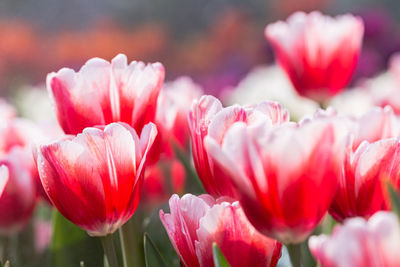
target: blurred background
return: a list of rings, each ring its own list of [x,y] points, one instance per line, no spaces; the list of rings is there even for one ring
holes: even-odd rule
[[[273,62],[273,56],[263,33],[264,27],[269,23],[279,19],[283,19],[296,10],[310,11],[317,10],[333,15],[348,12],[360,15],[364,19],[366,30],[362,55],[354,80],[364,77],[371,77],[387,67],[387,61],[392,53],[400,50],[399,4],[396,0],[248,0],[202,0],[194,1],[172,0],[76,0],[63,1],[43,0],[29,1],[1,0],[0,6],[0,95],[11,98],[28,85],[43,87],[47,73],[67,66],[78,70],[85,61],[94,56],[110,59],[118,53],[126,53],[129,60],[142,60],[148,62],[160,61],[166,66],[167,81],[181,75],[189,75],[209,93],[217,95],[225,89],[234,87],[254,66]]]

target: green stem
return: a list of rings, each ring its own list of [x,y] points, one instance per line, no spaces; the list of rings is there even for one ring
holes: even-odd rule
[[[141,249],[140,229],[137,229],[135,223],[137,218],[131,218],[128,222],[123,225],[119,230],[124,266],[125,267],[132,267],[143,266],[142,261],[143,249]]]
[[[292,263],[292,267],[302,267],[302,263],[301,248],[301,244],[290,244],[286,245],[289,255],[291,263]]]
[[[118,267],[118,262],[114,245],[113,241],[113,237],[112,234],[109,234],[109,235],[101,237],[100,237],[102,245],[103,245],[104,251],[105,254],[108,262],[109,267]]]

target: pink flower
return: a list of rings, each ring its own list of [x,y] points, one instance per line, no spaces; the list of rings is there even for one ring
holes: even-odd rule
[[[13,148],[7,155],[3,155],[0,159],[0,189],[4,190],[0,197],[0,210],[2,211],[0,214],[0,234],[5,235],[10,235],[22,230],[31,217],[36,203],[37,196],[35,180],[30,169],[26,165],[26,159],[31,156],[31,151],[27,151],[21,148]]]
[[[202,195],[198,197],[186,193],[180,200],[177,195],[173,195],[169,200],[170,214],[166,214],[160,209],[160,218],[176,251],[180,258],[183,265],[187,267],[206,266],[214,266],[213,261],[212,244],[215,242],[229,262],[232,267],[249,266],[276,266],[280,255],[282,245],[278,242],[264,236],[255,230],[247,220],[238,202],[231,203],[220,199],[216,200],[209,195]]]
[[[50,137],[42,131],[42,129],[32,122],[26,119],[20,118],[11,118],[7,120],[0,121],[0,156],[6,157],[13,150],[17,148],[19,150],[24,150],[19,160],[20,161],[19,165],[23,166],[26,170],[30,171],[31,175],[34,179],[36,187],[36,191],[42,199],[50,203],[40,181],[38,171],[32,153],[32,148],[50,139]]]
[[[265,130],[264,126],[250,127],[241,122],[234,123],[231,127],[225,130],[225,135],[221,141],[209,135],[204,139],[206,150],[214,163],[226,172],[234,183],[239,193],[242,207],[250,221],[259,231],[270,237],[285,243],[299,243],[305,240],[320,222],[329,208],[338,188],[338,180],[341,174],[348,133],[346,128],[340,121],[327,118],[318,118],[311,120],[307,120],[300,124],[288,123]]]
[[[368,218],[376,212],[380,210],[387,210],[390,206],[390,202],[386,190],[386,184],[389,180],[396,187],[400,186],[399,182],[400,180],[400,140],[394,139],[384,139],[373,143],[363,142],[354,153],[349,146],[347,151],[344,166],[344,176],[340,178],[340,185],[329,212],[336,220],[341,221],[349,217],[361,216]]]
[[[308,14],[301,12],[296,12],[288,18],[286,22],[281,21],[268,25],[265,30],[265,34],[267,38],[271,43],[275,51],[278,62],[286,72],[295,88],[300,95],[308,97],[318,101],[323,101],[332,96],[340,92],[347,84],[351,78],[357,63],[360,51],[364,29],[362,20],[349,14],[340,16],[334,18],[322,15],[320,12],[312,12]]]
[[[157,99],[164,80],[164,67],[159,63],[145,65],[143,62],[132,61],[128,66],[126,55],[119,54],[109,62],[99,58],[90,59],[77,73],[70,69],[64,68],[57,72],[48,74],[47,79],[47,87],[55,106],[58,120],[65,133],[70,134],[79,134],[84,128],[99,125],[106,125],[112,122],[124,122],[130,125],[139,133],[144,125],[150,121],[154,121],[156,113]]]
[[[400,266],[400,259],[399,255],[400,247],[400,224],[395,214],[387,212],[378,212],[367,221],[362,218],[355,218],[347,220],[343,225],[336,226],[331,236],[322,235],[318,236],[312,236],[309,241],[309,246],[312,253],[322,267],[375,267],[379,266],[386,267],[395,267]]]
[[[203,91],[201,87],[193,82],[189,77],[180,77],[172,82],[166,83],[164,87],[161,91],[158,100],[157,114],[156,119],[157,123],[163,130],[165,142],[173,142],[173,144],[178,146],[183,150],[187,149],[189,143],[190,137],[187,118],[187,114],[191,107],[193,100],[198,98],[202,95]]]
[[[396,137],[400,135],[400,124],[399,119],[395,116],[393,111],[390,106],[383,107],[385,108],[375,107],[371,109],[358,119],[353,121],[350,126],[350,131],[354,134],[353,149],[354,151],[363,141],[374,142],[386,138]]]
[[[112,233],[127,221],[134,213],[138,205],[142,188],[144,170],[147,154],[154,141],[157,131],[155,126],[151,123],[143,128],[140,138],[131,127],[123,123],[113,123],[108,125],[102,130],[95,128],[87,128],[80,134],[68,140],[64,140],[41,146],[38,152],[37,163],[41,180],[45,190],[55,207],[70,221],[87,231],[90,236],[102,236]]]
[[[217,196],[229,196],[237,199],[237,193],[228,175],[217,165],[212,161],[204,147],[203,140],[208,135],[215,138],[216,142],[221,143],[229,128],[233,124],[237,122],[242,122],[254,126],[264,122],[270,126],[289,121],[289,116],[288,112],[275,102],[263,102],[257,105],[243,107],[236,105],[224,108],[218,99],[211,96],[203,96],[198,100],[194,101],[190,112],[188,118],[192,141],[192,152],[196,169],[202,183],[208,193]]]

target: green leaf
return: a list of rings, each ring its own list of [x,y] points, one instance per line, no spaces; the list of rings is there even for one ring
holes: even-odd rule
[[[80,266],[82,261],[86,267],[96,266],[103,266],[103,250],[99,239],[97,238],[91,237],[84,231],[66,219],[56,210],[53,210],[53,235],[50,247],[50,256],[51,266],[63,267]]]
[[[167,265],[165,261],[161,255],[158,249],[147,233],[145,233],[144,236],[144,244],[145,258],[146,266],[149,267],[167,267]]]
[[[213,258],[215,267],[230,267],[230,265],[219,248],[218,247],[216,243],[213,243]]]
[[[169,212],[169,207],[168,203],[165,203],[154,209],[150,217],[146,218],[143,230],[151,239],[157,248],[158,248],[161,255],[169,267],[181,267],[180,260],[173,247],[171,243],[167,233],[160,219],[159,214],[160,209],[164,210],[165,212]]]
[[[394,212],[400,217],[400,198],[397,192],[393,187],[390,182],[387,182],[387,186],[389,194],[391,201],[391,207]]]

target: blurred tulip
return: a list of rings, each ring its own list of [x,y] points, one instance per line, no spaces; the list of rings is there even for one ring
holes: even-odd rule
[[[26,165],[26,158],[31,157],[31,151],[27,151],[21,148],[15,147],[7,155],[3,155],[0,159],[0,167],[1,185],[2,187],[6,176],[8,176],[8,181],[0,198],[0,235],[11,235],[23,229],[31,217],[36,203],[37,195],[35,181],[31,171]]]
[[[0,155],[7,157],[10,152],[16,148],[20,150],[24,150],[24,152],[20,153],[19,164],[24,167],[24,169],[29,171],[35,182],[37,195],[49,203],[50,203],[46,193],[45,193],[39,177],[38,170],[32,154],[32,150],[34,147],[51,139],[47,132],[46,133],[34,123],[26,119],[20,118],[13,118],[11,119],[0,122]]]
[[[234,90],[226,91],[224,97],[223,102],[229,104],[239,104],[244,105],[255,104],[264,101],[276,101],[278,102],[289,111],[291,120],[297,120],[306,115],[313,114],[320,106],[314,101],[308,98],[303,97],[296,93],[296,92],[287,76],[278,66],[273,65],[271,66],[259,66],[250,71],[247,75],[238,85]]]
[[[350,130],[354,135],[353,150],[355,150],[363,141],[367,141],[371,143],[385,138],[397,137],[400,133],[400,123],[399,119],[395,116],[391,107],[387,106],[384,108],[376,107],[372,108],[367,112],[359,118],[353,121],[350,126]]]
[[[162,128],[162,134],[166,143],[172,142],[175,145],[179,146],[183,151],[187,150],[190,138],[190,136],[187,119],[187,114],[191,107],[191,103],[202,95],[203,91],[201,87],[193,82],[190,77],[180,77],[172,82],[166,83],[160,93],[158,100],[156,119],[157,124]],[[166,150],[172,150],[170,147]]]
[[[192,151],[195,166],[200,179],[207,192],[217,197],[222,196],[238,197],[237,193],[228,175],[216,165],[215,165],[205,149],[203,142],[206,135],[210,135],[215,138],[216,142],[221,143],[229,128],[233,124],[237,122],[242,122],[254,126],[264,121],[270,125],[283,123],[289,120],[289,113],[277,103],[273,102],[263,102],[257,105],[247,106],[242,107],[237,105],[223,108],[219,100],[211,96],[203,96],[198,100],[194,101],[190,112],[188,118],[192,141]]]
[[[31,148],[33,145],[37,145],[48,140],[50,138],[34,123],[26,119],[20,118],[15,118],[10,120],[0,122],[0,154],[8,153],[12,148],[17,147],[27,147]]]
[[[369,143],[365,141],[353,152],[350,145],[347,151],[344,166],[344,176],[340,178],[339,189],[330,208],[330,213],[335,220],[342,221],[346,218],[360,216],[368,218],[376,212],[380,210],[387,210],[390,206],[389,198],[386,193],[386,183],[390,181],[394,183],[397,187],[400,180],[400,140],[394,139],[384,139],[373,143]]]
[[[276,266],[279,259],[282,245],[275,240],[267,238],[255,230],[246,218],[238,202],[231,203],[220,198],[216,200],[209,195],[202,195],[198,197],[186,193],[180,200],[177,195],[173,195],[169,200],[170,214],[166,214],[160,209],[160,218],[169,236],[171,242],[180,258],[183,265],[187,267],[206,266],[214,266],[213,259],[212,244],[215,242],[222,252],[232,267],[249,266]]]
[[[35,221],[34,227],[35,241],[34,239],[35,244],[35,248],[37,252],[42,253],[47,249],[50,244],[52,233],[52,223],[49,221],[45,221],[39,219]]]
[[[351,15],[344,15],[334,18],[327,16],[315,11],[308,14],[301,12],[297,12],[290,16],[286,22],[280,21],[267,26],[265,30],[265,34],[267,38],[271,43],[275,51],[278,62],[286,72],[298,93],[301,95],[308,97],[320,102],[323,102],[343,90],[353,75],[358,59],[361,47],[364,28],[361,18],[355,17]]]
[[[114,232],[132,216],[138,205],[142,188],[144,169],[148,151],[152,145],[157,132],[155,125],[150,123],[143,128],[140,138],[132,128],[126,124],[120,123],[113,123],[108,125],[102,130],[95,128],[86,128],[82,133],[68,140],[64,140],[41,146],[38,152],[37,163],[41,180],[45,190],[55,207],[69,220],[85,230],[92,236],[103,236]]]
[[[341,174],[348,133],[346,128],[340,121],[329,118],[316,118],[312,120],[304,121],[300,124],[288,123],[272,128],[269,132],[261,125],[257,127],[250,127],[241,122],[234,123],[230,128],[225,127],[225,134],[222,140],[218,140],[209,135],[204,140],[206,150],[212,161],[229,175],[238,190],[242,207],[250,221],[259,231],[286,244],[303,242],[319,223],[329,208],[338,187],[338,180]]]
[[[106,125],[112,122],[124,122],[130,125],[139,133],[144,125],[149,122],[154,121],[156,114],[157,99],[164,80],[164,67],[159,63],[145,65],[143,62],[132,61],[128,66],[126,55],[119,54],[109,62],[99,58],[90,59],[76,74],[73,69],[64,68],[57,72],[48,74],[47,79],[47,88],[54,103],[58,120],[65,133],[70,134],[79,134],[84,128],[99,125]]]
[[[355,151],[363,141],[367,141],[371,143],[387,138],[398,137],[400,134],[400,121],[394,114],[392,109],[389,105],[384,108],[378,107],[373,107],[359,117],[345,116],[337,114],[336,110],[329,108],[325,110],[320,109],[312,116],[307,117],[302,120],[307,120],[318,117],[322,117],[340,120],[344,124],[345,124],[352,136],[352,142],[347,144],[351,146],[353,151]]]
[[[323,267],[395,267],[400,266],[400,258],[398,253],[400,249],[400,225],[398,219],[395,214],[387,212],[378,212],[367,221],[362,218],[355,218],[345,221],[344,225],[340,225],[336,226],[331,236],[322,235],[318,236],[312,236],[309,241],[309,246],[313,255],[321,265]]]
[[[372,78],[364,80],[360,85],[371,97],[375,105],[381,107],[390,106],[397,115],[400,114],[400,101],[398,97],[397,97],[400,93],[400,86],[399,79],[396,78],[396,72],[394,69],[394,60],[392,60],[391,65],[389,71],[384,72]]]
[[[186,181],[186,174],[185,169],[183,165],[180,160],[174,159],[171,160],[163,160],[158,162],[158,164],[152,165],[147,167],[146,170],[143,188],[143,193],[142,202],[145,204],[153,206],[159,205],[168,199],[174,192],[179,194],[183,193]]]

